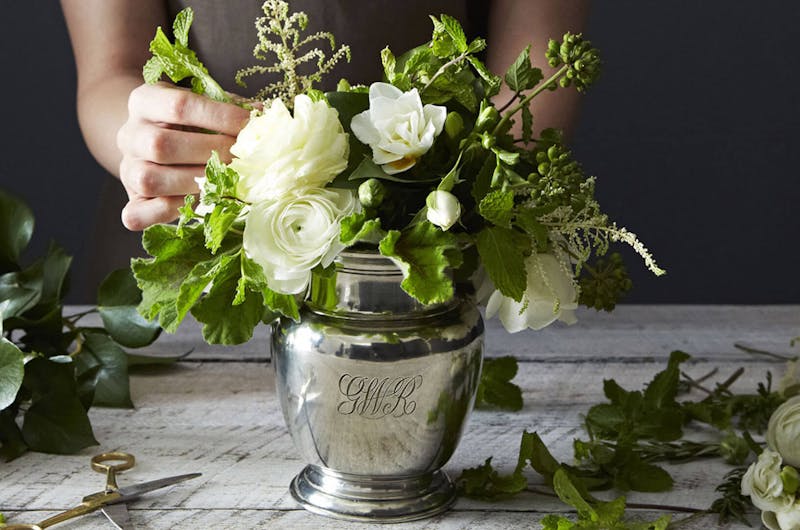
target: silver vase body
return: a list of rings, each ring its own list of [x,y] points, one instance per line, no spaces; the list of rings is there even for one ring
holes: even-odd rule
[[[278,392],[284,416],[295,445],[309,465],[292,481],[291,491],[296,500],[313,512],[346,519],[398,522],[428,517],[447,509],[455,497],[454,485],[441,469],[456,448],[474,400],[481,369],[484,329],[480,313],[472,303],[457,297],[446,303],[424,306],[401,289],[402,273],[392,261],[372,251],[341,253],[334,275],[313,277],[310,299],[301,311],[300,323],[284,318],[273,326],[272,353]]]

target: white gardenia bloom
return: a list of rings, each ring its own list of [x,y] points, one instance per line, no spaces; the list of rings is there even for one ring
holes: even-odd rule
[[[800,530],[800,502],[796,502],[786,510],[779,512],[763,511],[761,516],[763,524],[770,530]]]
[[[766,438],[769,448],[779,453],[786,464],[796,468],[800,468],[800,396],[796,396],[785,402],[776,409],[770,418]]]
[[[438,190],[434,190],[427,196],[426,201],[427,210],[426,215],[428,221],[446,231],[460,218],[461,212],[461,205],[457,198],[451,193],[447,191]]]
[[[780,512],[789,508],[794,503],[794,496],[784,491],[783,484],[780,474],[782,461],[780,454],[769,449],[764,449],[756,462],[752,463],[742,478],[741,487],[742,495],[751,497],[753,504],[758,508],[765,511]]]
[[[423,106],[418,92],[415,88],[405,93],[388,83],[373,83],[369,90],[369,109],[353,117],[351,124],[351,129],[358,139],[372,148],[374,162],[382,167],[387,174],[396,174],[407,170],[414,166],[417,160],[432,147],[435,137],[442,132],[447,114],[446,107],[428,104]]]
[[[296,294],[305,291],[311,277],[311,269],[320,264],[326,268],[344,247],[339,241],[340,223],[342,218],[357,211],[359,204],[352,190],[314,188],[300,192],[296,195],[286,195],[274,201],[266,201],[253,205],[247,217],[243,238],[243,244],[246,254],[263,268],[270,290],[285,294]]]
[[[253,203],[276,199],[299,189],[313,187],[323,187],[333,180],[335,176],[346,168],[349,152],[348,137],[338,119],[338,112],[323,101],[312,101],[307,95],[295,96],[293,117],[281,100],[277,99],[259,115],[254,115],[240,132],[235,143],[230,150],[235,157],[229,165],[240,176],[236,192],[238,198],[246,202]]]
[[[549,254],[534,254],[525,261],[527,276],[527,288],[521,303],[505,296],[498,290],[493,293],[489,299],[486,310],[487,319],[498,313],[503,325],[508,332],[515,333],[527,328],[536,330],[544,328],[556,320],[560,320],[568,324],[576,322],[574,312],[577,308],[577,294],[572,277],[555,257]]]

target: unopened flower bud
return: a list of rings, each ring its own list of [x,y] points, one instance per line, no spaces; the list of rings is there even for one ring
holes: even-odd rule
[[[383,184],[378,179],[370,178],[361,184],[358,189],[358,194],[359,200],[364,207],[370,208],[374,208],[380,205],[385,197],[386,190]]]
[[[459,201],[452,193],[441,190],[433,190],[427,197],[426,201],[428,221],[446,231],[458,220],[461,214],[461,206]]]
[[[447,116],[444,126],[445,131],[448,137],[452,139],[457,139],[461,133],[464,125],[464,121],[460,114],[456,112],[450,112]]]
[[[499,113],[495,107],[490,104],[487,105],[482,102],[480,112],[476,122],[475,128],[477,132],[480,132],[488,130],[496,125],[499,120]]]

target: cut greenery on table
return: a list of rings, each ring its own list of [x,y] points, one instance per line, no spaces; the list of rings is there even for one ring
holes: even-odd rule
[[[11,460],[30,450],[61,454],[74,452],[97,443],[87,413],[91,406],[132,407],[127,373],[131,365],[169,361],[169,359],[129,355],[123,348],[141,348],[155,340],[160,330],[158,326],[143,319],[136,310],[142,296],[129,270],[121,270],[110,274],[99,288],[97,308],[70,315],[63,315],[64,298],[68,290],[71,259],[60,246],[52,243],[45,256],[26,266],[22,266],[22,255],[33,233],[34,220],[31,210],[20,200],[0,189],[0,458]],[[99,313],[104,327],[78,325],[81,319],[90,313]]]
[[[717,370],[696,379],[681,371],[681,365],[691,359],[688,354],[678,351],[672,352],[666,369],[660,372],[641,390],[625,390],[613,379],[603,381],[603,390],[608,402],[591,406],[583,420],[588,439],[573,441],[575,463],[557,462],[537,433],[523,432],[516,468],[509,474],[502,474],[492,466],[492,457],[477,467],[464,470],[458,481],[461,494],[484,500],[502,500],[526,490],[556,496],[577,511],[577,519],[548,514],[542,521],[543,528],[550,530],[588,529],[651,530],[666,529],[670,524],[670,515],[651,522],[637,522],[625,517],[626,498],[622,496],[610,501],[601,500],[590,493],[595,490],[662,492],[673,488],[673,479],[661,462],[679,463],[704,458],[721,458],[735,467],[723,478],[716,490],[722,494],[707,510],[655,505],[635,505],[642,509],[693,512],[692,518],[703,514],[718,514],[720,525],[734,519],[749,525],[745,514],[754,506],[741,492],[746,459],[762,453],[762,447],[753,438],[775,428],[769,420],[778,407],[800,393],[800,376],[797,359],[743,347],[749,353],[766,355],[787,363],[786,373],[774,390],[769,371],[765,382],[759,383],[754,394],[734,393],[730,388],[745,371],[741,367],[724,380],[709,388],[706,382],[717,374]],[[507,387],[517,370],[516,360],[507,357],[487,362],[493,377],[482,381],[484,396],[493,396],[492,406],[518,411],[523,406],[518,390]],[[799,401],[796,407],[784,413],[783,430],[792,438],[782,443],[791,449],[784,458],[800,459],[797,436],[800,431],[800,405]],[[684,428],[703,424],[713,439],[701,441],[685,436]],[[543,477],[546,489],[530,486],[525,472],[529,466]],[[797,489],[797,473],[790,467],[788,484],[794,484],[791,494]],[[691,389],[703,395],[699,400],[682,399]],[[779,439],[770,445],[780,445],[780,435],[771,432],[770,437]]]
[[[157,225],[146,230],[142,243],[152,258],[135,260],[132,267],[143,296],[140,312],[172,333],[189,312],[202,324],[206,341],[233,345],[251,339],[254,326],[280,316],[299,320],[301,303],[307,299],[312,276],[330,274],[338,255],[347,248],[368,249],[393,260],[403,272],[402,289],[423,304],[445,303],[454,296],[474,292],[490,318],[497,313],[508,332],[542,328],[557,320],[572,322],[578,304],[609,311],[632,286],[619,254],[608,253],[611,243],[629,244],[656,276],[664,273],[637,237],[608,218],[595,198],[595,179],[587,175],[568,150],[559,131],[545,128],[538,134],[530,104],[538,95],[551,90],[586,90],[600,73],[599,52],[583,36],[569,33],[549,43],[544,59],[553,71],[547,76],[531,62],[529,45],[500,76],[488,70],[479,57],[488,44],[483,38],[468,39],[458,20],[446,15],[432,16],[432,40],[397,56],[388,47],[382,51],[383,80],[357,87],[342,79],[335,91],[323,93],[313,87],[352,51],[325,32],[306,34],[308,16],[290,12],[287,1],[267,0],[256,26],[254,57],[260,62],[237,73],[237,83],[266,73],[268,83],[250,100],[235,98],[223,91],[188,45],[193,15],[190,7],[178,13],[173,25],[173,42],[160,27],[150,45],[151,56],[143,70],[145,82],[154,83],[164,78],[190,84],[194,93],[255,109],[230,150],[234,158],[226,165],[215,152],[207,162],[198,197],[187,195],[178,225]],[[496,382],[502,380],[504,368],[498,365]]]

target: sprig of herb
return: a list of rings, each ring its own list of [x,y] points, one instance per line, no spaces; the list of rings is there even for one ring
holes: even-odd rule
[[[150,344],[158,335],[161,328],[144,320],[135,310],[141,295],[128,269],[114,272],[100,285],[97,308],[70,315],[63,315],[64,298],[68,288],[71,259],[60,246],[52,243],[45,256],[25,267],[20,258],[32,235],[34,215],[23,202],[0,190],[0,329],[0,457],[11,460],[30,450],[54,453],[71,453],[97,443],[87,413],[91,406],[132,407],[128,379],[129,365],[165,361],[158,358],[128,355],[123,347],[137,348]],[[80,326],[79,321],[91,313],[99,313],[105,327]],[[17,417],[22,416],[21,428]]]

